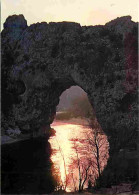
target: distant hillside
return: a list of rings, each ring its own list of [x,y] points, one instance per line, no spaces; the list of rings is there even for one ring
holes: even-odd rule
[[[73,86],[71,87],[62,93],[62,96],[61,94],[59,105],[57,107],[57,111],[61,111],[69,109],[71,106],[72,101],[77,98],[86,95],[86,93],[78,86]]]

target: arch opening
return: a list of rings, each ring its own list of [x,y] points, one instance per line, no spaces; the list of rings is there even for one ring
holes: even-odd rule
[[[89,101],[86,92],[78,86],[72,86],[61,94],[59,104],[57,105],[56,114],[54,121],[51,126],[55,131],[55,135],[49,139],[51,145],[52,151],[51,159],[53,163],[52,171],[54,177],[57,181],[56,191],[63,190],[68,192],[75,191],[81,191],[86,188],[90,188],[99,185],[96,183],[101,182],[101,177],[103,170],[107,164],[107,161],[109,157],[109,146],[107,138],[102,129],[98,123],[95,115],[94,115],[92,107]]]

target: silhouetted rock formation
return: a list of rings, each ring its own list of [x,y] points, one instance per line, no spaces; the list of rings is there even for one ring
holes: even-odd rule
[[[27,26],[27,23],[23,15],[15,16],[9,16],[4,24],[4,29],[1,34],[2,36],[2,103],[3,119],[2,124],[4,130],[9,126],[11,127],[18,126],[22,132],[25,127],[32,130],[43,128],[50,125],[53,121],[61,93],[71,86],[76,85],[80,86],[87,94],[95,112],[99,123],[108,137],[110,145],[110,163],[113,155],[118,154],[120,149],[131,148],[136,141],[137,135],[137,85],[138,81],[137,76],[137,23],[133,22],[129,16],[118,18],[104,25],[92,26],[85,26],[81,27],[80,24],[69,22],[62,22],[56,23],[52,22],[48,24],[46,22],[38,23]],[[114,170],[114,167],[109,167]]]

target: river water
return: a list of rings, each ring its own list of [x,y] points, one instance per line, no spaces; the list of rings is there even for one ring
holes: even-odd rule
[[[86,125],[81,125],[73,124],[62,122],[55,121],[52,126],[56,131],[56,135],[50,138],[49,140],[52,150],[51,159],[53,163],[53,176],[57,178],[58,182],[58,188],[62,187],[64,189],[69,192],[74,191],[79,189],[79,183],[83,188],[87,188],[89,183],[94,186],[95,180],[98,176],[98,162],[100,167],[100,172],[102,171],[107,163],[108,155],[108,146],[107,137],[103,134],[94,134],[94,131]],[[98,153],[96,152],[98,148]],[[97,157],[99,158],[97,162]]]
[[[86,126],[55,121],[52,125],[56,132],[56,134],[48,139],[44,138],[39,138],[26,140],[15,143],[10,144],[2,145],[1,150],[1,180],[2,186],[1,190],[3,194],[45,194],[61,188],[67,191],[73,191],[79,189],[79,182],[85,189],[90,181],[93,185],[97,176],[98,176],[97,163],[95,156],[96,154],[96,149],[94,146],[94,137],[91,130]],[[107,162],[108,156],[108,145],[107,140],[105,135],[101,134],[102,135],[97,135],[97,141],[99,144],[99,150],[101,154],[99,158],[101,171],[102,171]]]

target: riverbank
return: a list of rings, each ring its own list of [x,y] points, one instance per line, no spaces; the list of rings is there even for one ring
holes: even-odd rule
[[[14,143],[28,140],[33,139],[40,138],[42,137],[43,139],[43,137],[47,139],[51,136],[54,136],[56,131],[55,130],[51,128],[50,131],[49,129],[47,134],[43,134],[38,136],[32,137],[34,136],[30,136],[32,135],[28,133],[29,134],[22,134],[16,137],[13,137],[6,135],[1,136],[1,145],[10,144]]]
[[[2,137],[1,135],[1,145],[10,144],[17,142],[18,142],[30,139],[30,136],[29,135],[25,135],[15,138],[13,138],[7,135],[3,135]]]
[[[55,121],[54,119],[54,123],[53,121],[52,126],[58,125],[62,125],[62,123],[65,124],[65,123],[69,124],[73,124],[78,125],[88,126],[88,119],[84,118],[78,118],[80,117],[76,118],[73,118],[61,120],[56,119]]]

